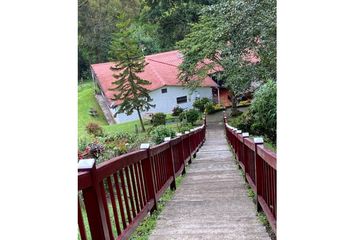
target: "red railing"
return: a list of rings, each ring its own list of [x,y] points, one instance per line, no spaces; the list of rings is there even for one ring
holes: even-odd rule
[[[258,140],[255,141],[249,137],[248,133],[244,133],[240,130],[232,127],[227,123],[226,117],[224,117],[225,130],[227,139],[237,160],[245,175],[245,179],[255,193],[257,202],[257,209],[258,211],[262,209],[266,216],[274,232],[276,232],[276,219],[277,213],[276,209],[277,205],[276,196],[276,154],[268,149],[264,148],[263,141],[258,142]]]
[[[176,187],[175,178],[181,174],[185,173],[185,167],[188,162],[191,163],[192,158],[204,142],[206,129],[205,124],[204,125],[169,141],[165,142],[153,147],[122,155],[102,163],[96,166],[92,160],[93,165],[86,170],[81,169],[78,174],[78,216],[79,234],[82,240],[91,239],[95,240],[110,239],[127,239],[147,214],[152,211],[156,210],[158,200],[168,188],[175,189]],[[81,160],[81,164],[88,160]]]

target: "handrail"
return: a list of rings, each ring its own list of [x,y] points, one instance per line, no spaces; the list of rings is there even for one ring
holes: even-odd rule
[[[272,229],[276,233],[277,204],[276,197],[276,174],[277,176],[276,162],[277,158],[275,153],[265,147],[262,142],[259,143],[248,137],[248,134],[242,135],[242,130],[234,128],[227,123],[227,118],[224,114],[224,122],[226,137],[237,160],[239,165],[245,174],[245,181],[247,181],[255,193],[257,204],[257,211],[263,210],[269,222]]]
[[[87,239],[90,235],[92,240],[112,239],[127,239],[148,213],[157,209],[157,202],[169,186],[172,190],[176,188],[175,178],[178,176],[185,173],[185,166],[192,161],[193,157],[205,141],[206,123],[204,118],[204,124],[200,127],[193,129],[192,131],[155,146],[125,154],[114,158],[97,165],[93,164],[91,168],[78,172],[78,193],[79,197],[78,206],[78,222],[81,239]],[[89,229],[85,229],[84,219],[88,221]]]

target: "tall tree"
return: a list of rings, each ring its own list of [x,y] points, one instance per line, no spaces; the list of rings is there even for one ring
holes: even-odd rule
[[[134,30],[131,26],[131,20],[126,17],[124,13],[121,13],[118,18],[117,28],[117,32],[113,34],[113,39],[111,45],[111,49],[110,53],[115,65],[110,69],[114,72],[113,77],[117,80],[113,82],[114,87],[111,90],[115,92],[112,100],[121,102],[115,116],[119,113],[125,113],[130,116],[134,111],[137,111],[143,132],[145,129],[141,115],[141,111],[146,111],[155,106],[150,103],[152,100],[147,89],[144,87],[152,83],[148,81],[140,78],[137,74],[143,72],[146,65],[142,51],[140,48],[138,43],[134,37]]]
[[[220,66],[224,69],[222,76],[225,80],[225,84],[230,90],[233,95],[233,108],[237,103],[237,96],[249,88],[254,81],[263,82],[269,79],[276,80],[276,0],[229,0],[220,2],[211,6],[203,8],[200,19],[198,23],[193,24],[191,31],[184,40],[180,41],[178,45],[184,56],[184,60],[180,68],[181,71],[180,78],[187,86],[195,87],[199,85],[201,80],[205,77],[216,64]],[[256,63],[249,60],[250,55],[256,57],[261,61]],[[206,59],[213,60],[208,62],[204,61]]]

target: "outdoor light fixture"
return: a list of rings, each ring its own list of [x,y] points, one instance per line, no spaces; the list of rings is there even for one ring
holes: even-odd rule
[[[259,144],[264,143],[263,138],[261,137],[255,137],[254,139],[254,143],[258,143]]]
[[[140,145],[140,149],[148,149],[150,146],[150,144],[148,143],[143,143]]]
[[[83,159],[79,160],[78,166],[78,170],[89,170],[93,168],[91,167],[93,167],[95,163],[95,159]]]

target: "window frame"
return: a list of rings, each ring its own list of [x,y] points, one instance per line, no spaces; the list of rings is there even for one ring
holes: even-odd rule
[[[179,96],[181,97],[177,97],[176,100],[177,104],[181,104],[189,102],[188,101],[188,100],[187,96]],[[183,99],[183,103],[181,100],[181,99]],[[185,98],[185,102],[184,100]],[[180,102],[179,100],[180,99]]]

